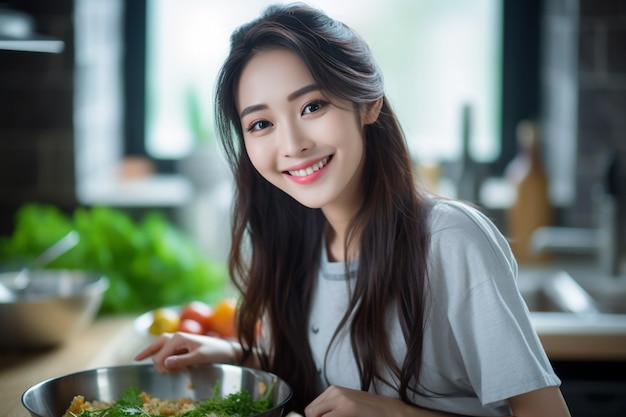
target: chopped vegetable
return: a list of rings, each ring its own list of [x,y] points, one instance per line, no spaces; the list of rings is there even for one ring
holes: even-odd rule
[[[273,404],[270,398],[271,388],[262,400],[253,400],[247,390],[242,390],[237,393],[230,394],[225,397],[221,398],[217,396],[217,391],[218,387],[216,385],[213,396],[210,400],[201,401],[197,409],[186,414],[187,417],[198,417],[213,413],[218,417],[245,417],[258,414],[271,408]],[[199,413],[192,414],[194,411]]]
[[[211,398],[191,403],[184,399],[174,401],[184,405],[191,409],[178,414],[167,414],[182,417],[246,417],[255,415],[268,410],[274,405],[270,397],[273,385],[261,400],[254,400],[246,389],[223,397],[218,396],[220,386],[216,385]],[[129,387],[124,393],[120,399],[111,404],[99,409],[92,409],[90,402],[85,404],[80,396],[80,411],[72,411],[72,404],[65,416],[78,417],[124,417],[147,416],[161,416],[161,414],[154,414],[146,411],[144,405],[144,398],[153,399],[153,398],[134,387]],[[168,402],[159,400],[164,403]]]
[[[64,214],[55,206],[39,204],[29,204],[20,208],[16,217],[16,225],[12,236],[0,237],[0,263],[5,268],[19,269],[71,230],[77,231],[81,238],[77,246],[50,264],[49,268],[79,269],[103,274],[109,279],[110,285],[104,296],[101,312],[140,312],[153,309],[166,305],[177,305],[194,300],[214,302],[224,297],[227,275],[225,266],[209,260],[189,238],[171,224],[158,212],[150,212],[137,222],[123,211],[107,207],[77,208],[72,215]]]

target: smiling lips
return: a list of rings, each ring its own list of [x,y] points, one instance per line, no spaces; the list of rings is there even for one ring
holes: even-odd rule
[[[305,168],[294,170],[289,170],[284,172],[289,174],[288,178],[295,182],[302,184],[309,183],[314,181],[324,172],[327,165],[331,158],[332,157],[328,156],[311,165]]]

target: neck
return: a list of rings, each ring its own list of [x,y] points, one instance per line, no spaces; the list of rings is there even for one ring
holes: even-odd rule
[[[341,262],[356,258],[358,256],[359,244],[359,234],[353,235],[346,253],[345,249],[346,239],[348,238],[349,228],[354,215],[338,214],[328,210],[323,210],[328,223],[328,228],[325,236],[327,253],[329,261]]]
[[[364,199],[360,185],[362,174],[360,173],[351,180],[351,186],[348,186],[342,196],[331,203],[322,207],[322,211],[328,223],[328,229],[325,236],[328,255],[328,260],[339,262],[354,259],[358,256],[360,244],[360,235],[359,231],[355,231],[349,236],[351,225],[363,203]],[[347,250],[347,255],[345,250],[346,240],[350,236],[350,244]]]

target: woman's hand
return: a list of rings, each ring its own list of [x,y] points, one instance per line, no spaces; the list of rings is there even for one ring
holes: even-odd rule
[[[305,417],[384,417],[396,416],[433,417],[458,416],[458,415],[435,411],[411,406],[399,400],[378,395],[363,391],[353,390],[332,385],[305,408]],[[509,402],[515,416],[529,416],[571,417],[558,387],[548,387],[510,398]]]
[[[235,363],[239,349],[237,343],[213,337],[177,332],[162,335],[135,356],[135,360],[139,361],[151,356],[157,371],[165,373],[179,371],[195,364],[208,363]]]
[[[422,417],[453,416],[450,414],[436,412],[411,406],[397,399],[382,396],[363,391],[355,390],[331,385],[305,408],[305,417],[395,417],[407,416]]]

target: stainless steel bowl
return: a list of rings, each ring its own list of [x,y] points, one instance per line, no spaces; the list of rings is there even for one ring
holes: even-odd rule
[[[104,277],[85,273],[80,271],[43,269],[29,271],[29,284],[25,290],[16,290],[16,299],[0,301],[0,349],[30,349],[51,347],[63,343],[91,324],[101,305],[103,293],[108,287],[108,280]],[[19,271],[0,273],[0,284],[12,291],[14,280]]]
[[[93,369],[49,379],[27,389],[22,396],[22,403],[33,417],[61,417],[68,408],[75,395],[83,395],[87,401],[98,400],[110,402],[119,399],[125,390],[133,386],[140,390],[162,399],[171,399],[187,397],[197,400],[211,397],[217,383],[219,396],[223,396],[245,389],[249,391],[253,399],[260,399],[265,394],[259,391],[259,382],[264,382],[268,388],[273,384],[272,399],[275,407],[257,416],[272,417],[282,417],[285,406],[292,396],[292,389],[285,381],[270,373],[250,368],[220,364],[197,365],[179,373],[164,374],[157,372],[152,364],[137,364]]]

